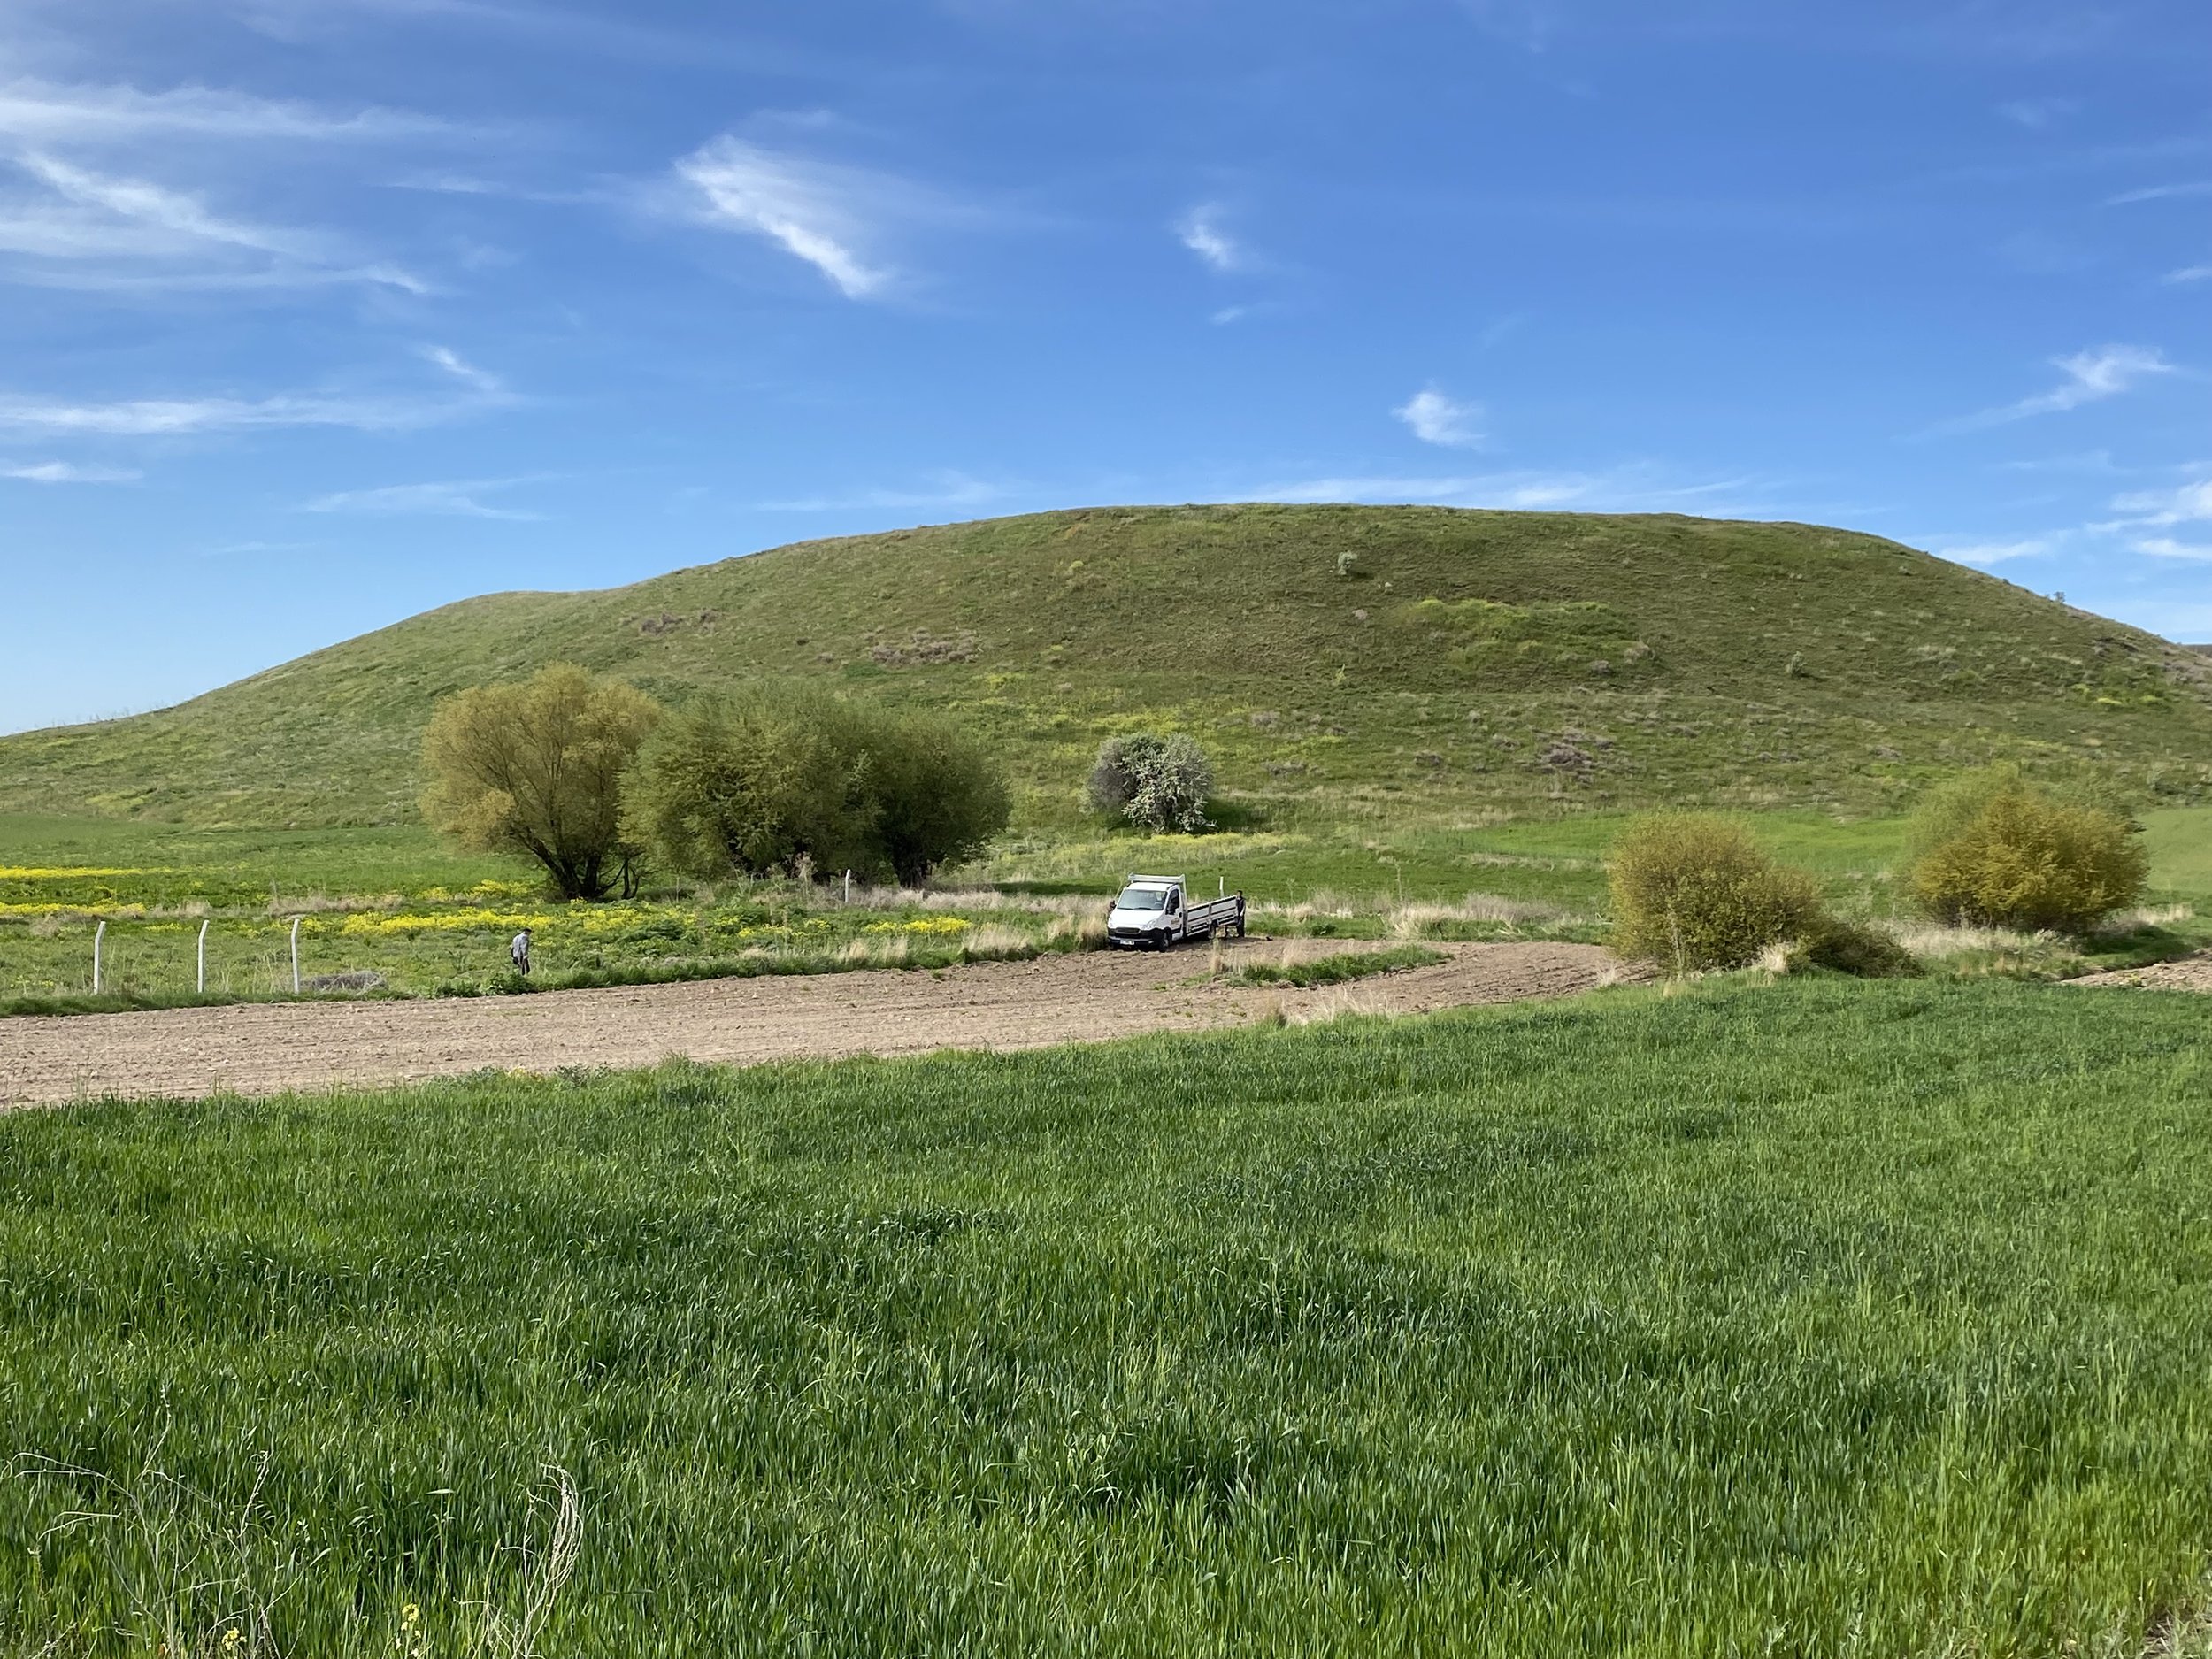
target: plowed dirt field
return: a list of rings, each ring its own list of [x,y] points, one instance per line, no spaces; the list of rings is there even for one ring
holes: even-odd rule
[[[1570,995],[1632,975],[1601,947],[1559,943],[1446,944],[1447,963],[1310,991],[1249,987],[1231,978],[1245,964],[1361,949],[1337,941],[1225,941],[1221,976],[1210,978],[1208,946],[1194,943],[1174,954],[1078,954],[942,971],[878,971],[442,1000],[257,1004],[124,1014],[0,1019],[0,1104],[18,1106],[110,1096],[182,1098],[228,1092],[252,1094],[396,1082],[490,1069],[649,1066],[670,1056],[742,1064],[871,1054],[890,1056],[945,1048],[1015,1049],[1160,1032],[1247,1025],[1278,1007],[1294,1019],[1336,1010],[1409,1012]]]

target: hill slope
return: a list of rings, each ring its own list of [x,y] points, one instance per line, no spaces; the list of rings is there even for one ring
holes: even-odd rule
[[[1149,723],[1191,729],[1216,752],[1228,790],[1286,811],[1514,810],[1555,799],[1620,803],[1687,799],[1876,808],[1930,770],[2014,753],[2039,764],[2091,761],[2176,799],[2212,793],[2212,664],[2185,649],[1875,537],[1796,525],[1412,508],[1232,506],[1078,511],[799,544],[595,594],[500,594],[458,603],[324,650],[159,713],[0,739],[0,810],[126,813],[202,823],[375,823],[413,817],[419,732],[438,696],[563,659],[622,674],[670,700],[762,673],[818,678],[855,694],[949,710],[1003,744],[1033,823],[1072,817],[1088,756],[1103,733]]]

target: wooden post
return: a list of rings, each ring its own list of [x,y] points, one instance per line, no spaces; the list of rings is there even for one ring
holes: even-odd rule
[[[103,986],[103,971],[102,956],[104,939],[107,923],[103,918],[96,923],[94,946],[92,992],[96,996],[101,994]]]
[[[295,995],[300,995],[301,986],[298,942],[301,918],[296,917],[293,920],[290,931],[291,971],[292,974],[292,991]]]
[[[204,919],[198,936],[196,961],[196,993],[204,996],[206,986],[206,941],[210,923]]]

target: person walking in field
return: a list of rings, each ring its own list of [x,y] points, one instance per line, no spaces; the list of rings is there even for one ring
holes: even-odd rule
[[[517,972],[525,977],[528,976],[531,971],[531,932],[526,927],[516,934],[511,943],[511,959]]]

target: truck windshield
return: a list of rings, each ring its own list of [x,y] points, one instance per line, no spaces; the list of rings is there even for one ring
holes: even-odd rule
[[[1167,894],[1165,889],[1132,887],[1125,889],[1115,902],[1115,908],[1128,910],[1159,910],[1164,908]]]

